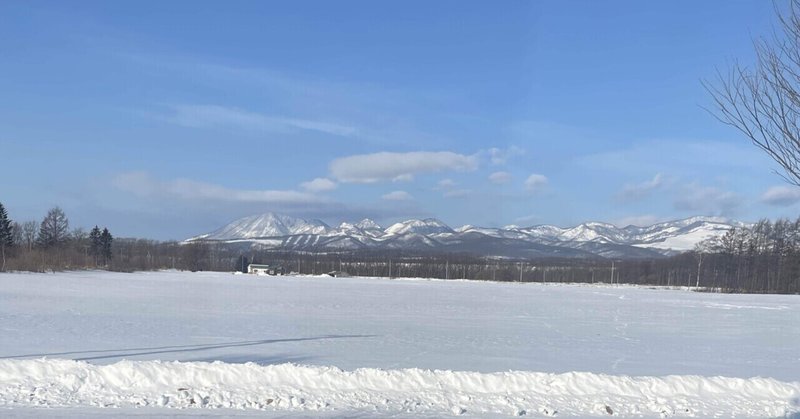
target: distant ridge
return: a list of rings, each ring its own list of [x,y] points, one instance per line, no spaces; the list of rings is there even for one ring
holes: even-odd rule
[[[406,220],[384,228],[370,219],[365,219],[355,223],[342,223],[337,227],[332,227],[321,220],[313,219],[309,220],[275,213],[266,213],[242,218],[209,233],[190,238],[185,242],[206,241],[233,243],[246,243],[264,248],[311,251],[351,251],[365,249],[425,250],[469,253],[484,256],[519,257],[559,257],[650,258],[690,250],[698,243],[707,238],[721,235],[734,227],[743,227],[745,223],[718,217],[695,217],[643,226],[619,227],[603,222],[588,222],[569,228],[541,225],[527,227],[511,226],[500,228],[489,228],[466,225],[455,229],[435,218]]]

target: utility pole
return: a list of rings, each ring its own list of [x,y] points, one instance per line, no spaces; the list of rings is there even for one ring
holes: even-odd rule
[[[446,278],[444,279],[449,279],[449,260],[446,260]]]
[[[389,263],[389,278],[392,278],[392,261],[390,258]]]
[[[521,261],[519,264],[520,271],[519,282],[522,282],[523,280],[523,264]]]

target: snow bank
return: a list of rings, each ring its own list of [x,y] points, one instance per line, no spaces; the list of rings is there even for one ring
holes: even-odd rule
[[[347,372],[333,367],[315,367],[290,364],[272,365],[210,363],[196,362],[124,361],[104,366],[69,360],[38,359],[34,360],[0,360],[0,407],[143,407],[256,409],[280,412],[363,412],[372,415],[410,413],[429,415],[461,415],[496,416],[500,415],[571,416],[601,415],[638,416],[731,416],[772,417],[786,416],[799,411],[800,382],[783,382],[767,378],[738,378],[687,376],[643,377],[619,376],[575,372],[562,374],[526,372],[484,373],[413,369],[386,370],[365,368]]]

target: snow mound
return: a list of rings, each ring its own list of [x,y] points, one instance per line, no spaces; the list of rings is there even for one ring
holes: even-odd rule
[[[800,397],[800,382],[783,382],[767,378],[738,378],[687,376],[643,377],[617,376],[575,372],[560,374],[525,372],[480,373],[414,369],[386,370],[366,368],[344,371],[334,367],[315,367],[290,364],[270,365],[189,362],[125,361],[103,366],[68,360],[39,359],[35,360],[0,360],[0,408],[50,407],[144,407],[256,409],[281,412],[359,412],[374,415],[420,414],[441,416],[462,415],[514,416],[526,414],[552,416],[599,416],[603,415],[648,417],[685,416],[707,417],[736,416],[788,416],[800,410],[795,401]]]

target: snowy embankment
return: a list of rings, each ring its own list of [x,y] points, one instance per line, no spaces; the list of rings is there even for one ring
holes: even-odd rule
[[[141,407],[258,409],[275,412],[401,414],[492,416],[502,415],[565,416],[609,415],[658,417],[673,416],[711,417],[716,416],[781,417],[799,412],[800,382],[784,382],[767,378],[734,378],[693,376],[635,377],[572,372],[561,374],[526,372],[484,373],[413,369],[386,370],[369,368],[346,371],[331,367],[300,366],[292,364],[270,365],[189,362],[125,361],[103,366],[79,361],[38,359],[34,360],[0,360],[0,407]]]

